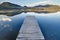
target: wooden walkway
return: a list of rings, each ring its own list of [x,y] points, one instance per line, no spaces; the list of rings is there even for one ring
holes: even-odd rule
[[[35,20],[35,16],[26,16],[26,17],[23,23],[18,35],[16,39],[17,40],[45,40],[40,28],[38,24],[36,18]]]

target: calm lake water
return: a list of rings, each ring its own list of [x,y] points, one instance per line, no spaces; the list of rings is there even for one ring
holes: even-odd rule
[[[0,20],[0,40],[16,40],[17,35],[20,29],[25,17],[28,15],[32,15],[35,16],[38,23],[45,38],[45,40],[60,40],[60,12],[50,14],[46,14],[42,13],[43,14],[34,13],[30,12],[32,13],[24,13],[17,15],[9,17],[11,18],[11,21],[6,21]]]

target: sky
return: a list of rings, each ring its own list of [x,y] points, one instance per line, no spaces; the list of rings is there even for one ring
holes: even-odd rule
[[[23,6],[26,6],[24,5],[29,6],[33,6],[41,4],[45,5],[43,4],[56,4],[60,5],[60,0],[0,0],[0,3],[5,2],[10,2],[16,4]]]

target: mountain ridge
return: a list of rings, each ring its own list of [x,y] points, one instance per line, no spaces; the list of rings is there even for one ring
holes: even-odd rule
[[[21,7],[20,5],[15,4],[8,2],[4,2],[0,4],[0,9],[12,9],[16,8],[17,9]]]

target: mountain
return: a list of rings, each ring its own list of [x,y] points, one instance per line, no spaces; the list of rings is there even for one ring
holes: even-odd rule
[[[39,5],[37,6],[33,6],[36,7],[49,7],[53,5]]]
[[[38,5],[33,7],[43,7],[45,8],[48,7],[46,8],[51,7],[55,8],[53,7],[60,8],[60,6],[58,5],[53,5],[47,4],[45,5]]]
[[[21,7],[20,5],[19,7],[19,5],[8,2],[2,2],[4,3],[0,4],[0,9],[17,9]]]

